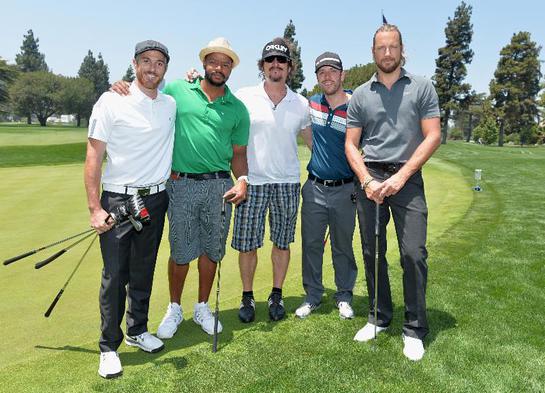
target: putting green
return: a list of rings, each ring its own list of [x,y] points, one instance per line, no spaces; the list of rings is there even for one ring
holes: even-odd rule
[[[41,270],[34,270],[34,263],[52,254],[58,247],[40,253],[7,266],[0,266],[0,285],[2,291],[0,335],[6,344],[0,350],[0,377],[15,389],[32,390],[30,386],[58,386],[59,390],[90,390],[95,382],[98,359],[97,341],[99,333],[98,293],[101,262],[98,246],[94,246],[62,297],[50,318],[44,318],[43,314],[69,275],[85,248],[85,242]],[[88,227],[88,217],[82,179],[82,164],[49,167],[0,168],[2,202],[0,209],[3,225],[0,247],[2,260],[82,231]],[[429,242],[438,241],[465,213],[473,201],[470,180],[459,168],[438,159],[432,159],[424,169],[429,209]],[[150,311],[150,330],[155,331],[167,303],[168,295],[166,268],[168,253],[167,229],[165,231],[157,265]],[[222,310],[237,309],[241,289],[236,252],[229,248],[222,267]],[[207,339],[192,322],[184,322],[181,328],[184,332],[178,343],[171,341],[166,356],[185,354]],[[259,303],[265,301],[271,284],[270,247],[268,243],[259,253],[261,260],[256,273],[254,292]],[[300,236],[292,248],[292,262],[285,285],[285,295],[302,298]],[[146,357],[123,345],[120,349],[127,374],[138,373],[147,364]],[[189,320],[196,296],[197,282],[196,268],[191,268],[181,303],[186,310],[185,318]],[[226,317],[224,337],[244,333],[245,326],[241,326],[234,317]],[[359,234],[355,233],[354,247],[360,270],[356,295],[364,294]],[[390,247],[388,253],[393,272],[399,269],[396,242],[390,229]],[[334,288],[331,264],[326,262],[324,266],[324,280],[327,288]],[[308,151],[300,149],[301,159],[305,164],[308,160]],[[400,290],[400,279],[391,283],[394,291]],[[330,261],[329,250],[323,260]],[[357,304],[360,313],[365,305]],[[433,266],[433,254],[429,263]]]
[[[3,123],[0,127],[0,146],[35,145],[50,145],[70,143],[82,143],[87,141],[87,127],[82,127],[78,128],[74,127],[52,126],[42,127],[35,125],[31,126],[23,125],[15,125],[11,126]]]

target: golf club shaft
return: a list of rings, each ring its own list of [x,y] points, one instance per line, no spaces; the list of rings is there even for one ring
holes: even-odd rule
[[[49,317],[69,283],[76,272],[95,241],[99,234],[96,234],[92,239],[89,245],[85,251],[72,272],[63,286],[60,290],[55,298],[47,310],[44,315],[47,319]]]
[[[69,250],[86,239],[93,235],[93,233],[90,233],[68,246],[49,257],[44,260],[39,262],[35,264],[35,269],[39,269],[45,266],[62,255]]]
[[[374,337],[375,343],[377,338],[377,328],[378,320],[377,316],[378,294],[378,276],[379,254],[379,245],[380,223],[380,206],[378,202],[375,202],[375,244],[374,283]]]
[[[217,352],[218,336],[219,310],[220,281],[221,277],[221,256],[217,264],[217,278],[216,299],[214,321],[214,330],[212,350],[213,353]],[[226,203],[224,197],[222,200],[221,219],[222,223],[220,235],[220,256],[223,250],[222,239],[223,233],[225,228],[226,212]]]
[[[4,265],[8,265],[21,259],[25,258],[38,252],[54,246],[75,238],[95,230],[93,229],[89,229],[87,230],[82,232],[68,237],[47,245],[34,250],[29,251],[20,255],[7,259],[3,262]]]
[[[323,242],[324,247],[327,243],[328,239],[330,235],[330,232],[328,228],[324,241]]]

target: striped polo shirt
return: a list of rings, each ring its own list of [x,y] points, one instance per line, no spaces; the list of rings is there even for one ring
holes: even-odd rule
[[[344,148],[345,144],[346,124],[346,120],[348,104],[344,104],[336,108],[331,108],[323,93],[314,95],[310,99],[310,107],[312,127],[312,136],[313,140],[312,153],[307,169],[310,173],[319,178],[325,180],[334,180],[350,178],[354,175],[347,161]],[[346,91],[350,98],[351,91]]]

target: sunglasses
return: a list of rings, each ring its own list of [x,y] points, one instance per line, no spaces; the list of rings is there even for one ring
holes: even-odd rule
[[[288,62],[288,58],[281,56],[271,56],[264,58],[264,60],[267,63],[271,63],[276,59],[278,63],[284,64]]]

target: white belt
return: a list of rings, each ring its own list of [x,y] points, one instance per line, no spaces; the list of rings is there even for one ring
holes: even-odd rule
[[[112,192],[121,194],[134,195],[146,196],[155,194],[165,190],[165,183],[161,183],[156,185],[146,187],[128,186],[124,186],[108,184],[103,184],[102,188],[105,191]]]

